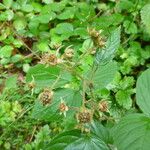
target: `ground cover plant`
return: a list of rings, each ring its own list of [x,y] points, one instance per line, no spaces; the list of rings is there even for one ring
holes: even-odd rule
[[[0,149],[3,150],[109,150],[149,150],[150,146],[150,68],[150,0],[144,0],[65,0],[1,0],[0,3],[0,103]]]

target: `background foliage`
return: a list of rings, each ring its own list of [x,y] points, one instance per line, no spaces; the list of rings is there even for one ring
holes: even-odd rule
[[[0,103],[0,149],[13,150],[34,150],[53,150],[57,149],[62,150],[117,150],[149,150],[150,145],[149,141],[150,137],[150,61],[150,0],[84,0],[63,0],[59,1],[51,0],[1,0],[0,3]],[[50,95],[43,96],[46,91]]]

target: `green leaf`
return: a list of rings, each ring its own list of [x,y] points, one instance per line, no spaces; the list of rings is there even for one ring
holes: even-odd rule
[[[82,47],[81,51],[84,52],[90,50],[93,46],[93,41],[90,39],[88,39],[84,41]]]
[[[125,28],[125,32],[129,34],[136,34],[138,29],[137,28],[136,24],[134,22],[127,20],[125,21],[124,21],[123,25]]]
[[[0,58],[9,57],[10,57],[12,53],[13,47],[9,45],[6,45],[1,48],[0,49]]]
[[[150,118],[147,117],[142,114],[131,114],[133,115],[129,115],[123,118],[122,119],[116,127],[114,128],[113,133],[114,143],[117,147],[118,150],[149,150],[150,144],[149,140],[150,138]]]
[[[54,19],[55,19],[56,15],[55,13],[50,11],[51,12],[49,12],[45,14],[40,14],[37,18],[37,20],[41,23],[46,24],[50,22],[48,21],[50,21]]]
[[[69,89],[59,89],[54,92],[54,98],[53,96],[52,103],[48,106],[44,106],[41,104],[39,99],[37,99],[36,103],[33,110],[32,117],[37,119],[44,120],[53,121],[57,121],[55,120],[59,121],[61,120],[63,116],[60,114],[59,109],[59,105],[61,102],[61,98],[65,102],[67,106],[72,107],[80,107],[82,104],[82,97],[80,93],[78,92],[80,91],[76,91]],[[76,113],[75,112],[71,110],[67,112],[67,117],[69,114],[70,113],[74,113],[72,112]]]
[[[13,0],[3,0],[3,4],[7,7],[8,10],[10,8],[13,2]]]
[[[62,41],[67,39],[71,36],[74,35],[74,29],[72,24],[68,23],[60,23],[55,27],[57,28],[52,29],[50,35],[51,33],[52,41],[55,41],[56,40],[57,41],[57,37],[59,42],[59,40]],[[56,39],[54,40],[55,37]]]
[[[66,2],[64,1],[60,1],[62,2],[54,2],[49,5],[47,5],[48,9],[53,11],[56,12],[63,12],[61,11],[65,8]]]
[[[120,90],[116,93],[115,98],[116,96],[116,100],[119,104],[119,105],[123,107],[123,108],[130,109],[132,105],[131,92],[130,90]]]
[[[30,68],[26,76],[26,81],[29,82],[33,81],[34,80],[35,82],[37,87],[49,87],[55,82],[59,75],[59,80],[55,86],[55,87],[59,87],[67,83],[71,80],[71,78],[70,74],[65,73],[59,69],[59,68],[55,66],[55,67],[53,66],[45,67],[45,65],[39,64],[35,66]]]
[[[55,149],[64,150],[109,150],[109,149],[105,143],[99,138],[97,136],[91,135],[86,135],[82,134],[77,130],[73,130],[71,131],[65,132],[61,134],[56,137],[47,145],[46,149],[49,150],[57,150]]]
[[[23,5],[21,9],[22,11],[27,12],[32,12],[34,8],[33,7],[32,5],[28,4],[24,5]]]
[[[74,29],[73,30],[73,25],[69,23],[61,23],[56,26],[56,30],[55,30],[57,34],[63,34],[72,33]]]
[[[97,136],[106,143],[109,143],[111,140],[110,135],[108,129],[101,124],[102,123],[98,121],[94,121],[90,124],[89,125],[90,129],[90,133],[91,133]]]
[[[8,21],[12,20],[12,19],[14,16],[14,14],[12,10],[7,10],[0,13],[0,21]]]
[[[114,58],[115,51],[119,48],[120,42],[120,27],[118,28],[112,32],[106,43],[106,44],[105,48],[99,50],[96,55],[96,59],[95,60],[96,64],[103,64],[110,61],[110,60]]]
[[[48,52],[50,49],[47,41],[42,41],[37,43],[36,42],[36,46],[38,50],[39,51],[44,52]]]
[[[17,19],[13,22],[13,25],[14,27],[17,31],[22,30],[26,27],[27,23],[25,19],[23,18],[19,18]]]
[[[75,9],[73,7],[69,7],[71,8],[65,9],[65,11],[61,13],[61,14],[56,17],[61,20],[72,19],[74,17]]]
[[[13,88],[13,89],[17,87],[17,75],[13,75],[7,79],[5,85],[5,87],[9,89],[12,88]]]
[[[150,16],[150,4],[147,4],[142,8],[141,13],[141,19],[143,23],[146,27],[146,29],[148,32],[149,34],[150,32],[150,18],[149,20]]]
[[[45,65],[39,64],[35,66],[30,68],[26,76],[26,81],[29,82],[33,81],[34,80],[37,86],[40,87],[46,87],[50,85],[52,85],[52,84],[57,78],[60,72],[59,68],[55,67],[45,67]]]
[[[137,86],[136,91],[136,100],[138,105],[143,112],[145,114],[149,116],[150,116],[150,69],[149,69],[145,71],[144,71],[139,78],[138,77],[136,88]]]
[[[117,63],[115,62],[111,62],[107,64],[102,66],[98,66],[98,68],[94,74],[93,72],[93,76],[91,80],[92,80],[95,88],[97,89],[101,89],[105,87],[111,82],[112,82],[114,78],[116,73],[117,73]]]
[[[42,0],[43,3],[48,4],[52,3],[52,0]]]

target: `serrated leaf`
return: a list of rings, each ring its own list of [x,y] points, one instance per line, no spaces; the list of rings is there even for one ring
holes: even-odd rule
[[[65,34],[73,32],[74,28],[73,30],[73,25],[69,23],[61,23],[57,25],[55,30],[57,34]]]
[[[13,0],[3,0],[3,4],[8,8],[6,9],[10,8],[13,2]]]
[[[125,32],[129,34],[136,34],[138,30],[136,24],[134,22],[127,20],[125,21],[124,21],[123,25],[125,29]]]
[[[75,9],[71,7],[72,8],[68,8],[68,10],[66,7],[65,11],[58,15],[57,18],[61,20],[72,19],[74,17]]]
[[[22,30],[26,27],[27,23],[25,19],[23,18],[19,18],[17,19],[13,22],[13,25],[14,27],[17,31]]]
[[[136,88],[137,86],[136,91],[136,100],[138,105],[143,112],[145,114],[149,116],[150,116],[150,69],[147,70],[141,74],[142,75],[138,78]]]
[[[117,147],[118,150],[149,150],[150,144],[149,140],[150,138],[150,118],[147,117],[142,114],[131,114],[133,115],[129,115],[123,118],[115,128],[114,127],[113,133],[114,143]]]
[[[47,145],[46,150],[57,150],[55,149],[64,150],[109,150],[109,149],[105,143],[99,138],[97,136],[91,135],[85,135],[81,133],[79,133],[81,132],[77,130],[73,130],[71,131],[65,132],[61,134],[56,137]]]
[[[116,96],[116,100],[119,104],[119,105],[123,107],[123,108],[130,109],[132,105],[131,92],[127,90],[120,90],[116,93],[115,98]]]
[[[38,98],[33,109],[32,117],[36,119],[51,121],[57,121],[55,120],[59,121],[61,120],[63,116],[61,114],[60,116],[59,107],[60,102],[61,104],[61,99],[63,99],[63,100],[67,106],[72,107],[80,107],[82,104],[82,97],[80,93],[78,92],[80,91],[76,91],[69,89],[62,89],[55,91],[54,96],[52,100],[52,102],[51,104],[47,106],[43,106],[39,99]],[[68,111],[67,114],[68,116],[68,113],[72,113],[74,111],[70,110],[72,111]]]
[[[112,32],[106,43],[106,46],[98,51],[96,55],[95,62],[96,64],[101,65],[99,64],[104,64],[108,62],[114,58],[115,51],[119,48],[120,42],[120,27],[118,28]]]
[[[102,66],[98,66],[98,68],[95,73],[92,74],[94,74],[92,78],[93,83],[95,88],[97,89],[101,89],[107,86],[114,78],[117,71],[117,63],[115,62],[111,62],[107,64]]]
[[[150,34],[150,18],[149,20],[150,16],[150,4],[147,4],[142,8],[141,13],[141,18],[143,23],[146,27],[147,30]]]
[[[0,49],[0,58],[10,57],[12,53],[13,49],[13,47],[9,45],[6,45],[1,48]]]
[[[91,133],[96,135],[97,136],[106,143],[109,143],[111,140],[110,135],[108,129],[101,124],[101,122],[97,121],[93,121],[93,122],[89,124],[90,130]]]
[[[37,87],[49,87],[54,83],[57,78],[59,78],[59,80],[55,86],[56,87],[54,88],[59,87],[67,83],[71,80],[71,75],[68,73],[66,73],[62,71],[57,67],[56,66],[54,67],[55,66],[49,67],[51,66],[47,67],[45,65],[39,64],[35,66],[30,68],[26,76],[26,81],[29,82],[33,81],[34,80],[36,84]]]
[[[59,68],[55,67],[46,67],[45,65],[39,64],[35,66],[30,68],[26,76],[26,81],[29,82],[33,81],[34,80],[38,87],[39,86],[47,86],[52,84],[57,78],[60,72]]]
[[[13,75],[11,76],[7,79],[5,84],[5,88],[9,88],[7,89],[13,88],[13,89],[17,87],[17,75]]]

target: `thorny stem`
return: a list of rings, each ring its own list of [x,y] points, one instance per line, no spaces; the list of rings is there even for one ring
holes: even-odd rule
[[[28,46],[24,41],[23,41],[21,37],[17,34],[15,29],[13,27],[12,30],[17,38],[21,41],[26,48],[33,54],[31,55],[35,55],[38,59],[42,59]],[[9,23],[6,22],[7,25],[10,26]]]
[[[34,126],[32,134],[29,140],[30,143],[32,140],[37,127],[35,126]]]

